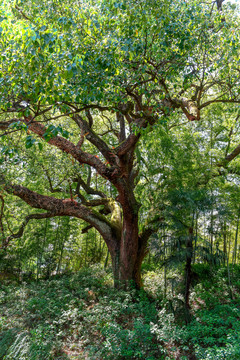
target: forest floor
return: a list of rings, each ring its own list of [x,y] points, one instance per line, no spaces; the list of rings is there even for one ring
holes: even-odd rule
[[[217,360],[223,359],[240,360],[240,267],[236,267],[230,274],[230,284],[226,267],[216,270],[204,265],[195,265],[194,270],[194,281],[191,294],[191,303],[192,321],[186,326],[184,319],[184,311],[180,275],[169,270],[164,289],[164,278],[161,270],[144,271],[145,290],[118,291],[114,289],[110,271],[105,271],[99,265],[82,270],[78,273],[36,282],[1,282],[0,287],[0,360],[106,360],[130,360],[134,359],[153,360],[160,359],[175,360],[204,360],[208,359]]]

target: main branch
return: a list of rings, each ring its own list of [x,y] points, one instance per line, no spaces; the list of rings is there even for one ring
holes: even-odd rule
[[[68,199],[59,199],[52,197],[39,194],[23,186],[6,183],[4,186],[4,189],[7,193],[12,194],[22,199],[22,200],[33,208],[43,209],[51,213],[51,216],[72,216],[83,220],[87,222],[98,230],[105,240],[107,244],[112,241],[112,233],[117,231],[116,225],[110,221],[104,216],[98,212],[78,203],[74,200]]]

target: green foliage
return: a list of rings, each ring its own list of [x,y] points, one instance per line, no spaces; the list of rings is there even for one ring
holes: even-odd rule
[[[12,276],[22,280],[29,272],[39,283],[1,286],[0,305],[3,309],[0,326],[0,359],[67,359],[75,352],[98,359],[173,359],[180,354],[184,360],[195,352],[197,359],[239,358],[239,282],[234,275],[238,271],[230,267],[216,271],[215,263],[229,262],[235,229],[234,262],[238,262],[239,176],[239,160],[228,163],[226,158],[239,147],[239,30],[239,15],[227,4],[224,16],[211,4],[198,0],[184,2],[179,0],[118,1],[112,0],[74,1],[37,0],[17,1],[4,0],[0,6],[0,83],[1,121],[14,120],[1,137],[1,171],[9,182],[14,181],[41,194],[55,194],[57,199],[71,199],[78,205],[96,199],[96,194],[119,199],[116,185],[129,180],[132,192],[129,203],[136,198],[141,205],[139,228],[155,231],[150,248],[154,258],[150,266],[161,262],[165,267],[164,275],[153,267],[145,276],[145,285],[152,298],[144,292],[116,292],[112,287],[112,278],[99,268],[83,270],[78,274],[42,281],[57,273],[72,271],[93,263],[102,262],[106,252],[102,239],[91,229],[84,237],[75,218],[46,219],[44,227],[39,221],[32,221],[21,240],[12,241],[8,249],[0,254],[2,276]],[[1,187],[1,224],[2,240],[16,232],[28,212],[27,206],[14,198],[11,192],[5,201],[5,189]],[[127,134],[131,140],[137,134],[142,140],[132,146],[136,156],[120,156],[114,169],[104,157],[108,147],[112,149],[110,154],[117,158],[116,146],[120,145],[119,123],[114,119],[120,105],[127,105],[131,99],[135,103],[125,120]],[[191,295],[193,322],[181,329],[176,320],[183,311],[182,278],[184,264],[190,256],[192,261],[209,263],[194,265],[195,285]],[[201,121],[186,122],[186,99],[196,103],[201,112]],[[87,165],[97,158],[103,161],[101,167],[112,171],[112,184]],[[41,141],[29,133],[32,122],[40,128]],[[79,129],[71,116],[77,110],[84,120]],[[135,167],[128,178],[124,171],[118,179],[114,178],[118,170],[131,168],[133,162]],[[139,125],[144,118],[145,105],[151,111],[144,126]],[[109,209],[102,206],[98,210],[110,219]],[[82,163],[76,163],[81,152],[86,156]],[[90,132],[83,129],[84,121],[89,121]],[[193,236],[189,247],[189,230],[192,226]],[[170,262],[175,264],[175,269],[170,271],[167,267]],[[58,141],[61,136],[60,146],[48,147]],[[142,102],[142,111],[138,110],[138,101]],[[232,275],[233,285],[229,278],[229,268]]]
[[[208,264],[204,264],[198,263],[200,264],[194,264],[192,267],[192,271],[194,275],[195,279],[196,277],[196,282],[201,282],[209,280],[212,276],[215,269],[214,269]]]
[[[24,282],[20,285],[1,285],[0,300],[1,317],[0,322],[0,359],[9,360],[50,360],[85,359],[146,359],[151,360],[168,359],[174,360],[178,354],[182,360],[187,359],[194,354],[197,360],[214,359],[223,360],[238,359],[240,338],[239,313],[240,296],[238,291],[235,292],[235,300],[231,300],[225,288],[227,280],[221,271],[216,272],[209,280],[205,279],[206,265],[201,269],[198,265],[198,274],[204,274],[203,278],[193,290],[191,296],[191,304],[193,315],[193,320],[189,325],[180,327],[175,320],[167,299],[163,301],[157,296],[164,291],[156,290],[164,286],[160,273],[146,273],[145,278],[146,287],[153,292],[150,297],[148,292],[132,290],[128,292],[115,290],[112,286],[112,277],[98,266],[83,270],[72,276],[63,276],[55,279],[28,284]],[[216,280],[222,294],[215,302],[209,301],[209,293],[213,294],[216,290]],[[237,281],[237,276],[233,283],[234,288]]]

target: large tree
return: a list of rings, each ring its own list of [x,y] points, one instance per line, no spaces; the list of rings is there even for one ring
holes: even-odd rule
[[[56,154],[57,161],[47,165],[42,162],[43,172],[49,186],[44,189],[31,180],[29,172],[24,175],[23,158],[15,167],[15,171],[22,174],[14,180],[6,162],[2,162],[1,182],[4,193],[16,196],[33,208],[42,209],[38,212],[29,214],[18,232],[3,239],[3,246],[7,246],[13,238],[21,235],[26,224],[33,218],[69,216],[84,220],[88,224],[83,231],[87,231],[91,226],[98,230],[105,241],[111,255],[116,286],[133,281],[141,287],[141,264],[147,252],[148,239],[157,228],[156,224],[163,219],[161,213],[143,213],[144,224],[139,224],[139,212],[142,204],[136,197],[136,186],[139,180],[139,166],[146,150],[141,146],[141,138],[152,140],[150,130],[163,128],[169,133],[177,126],[183,126],[188,122],[197,122],[214,113],[217,105],[222,104],[223,115],[232,117],[240,103],[239,82],[239,19],[230,8],[201,1],[161,0],[135,1],[127,0],[81,1],[5,1],[0,10],[0,47],[1,51],[0,94],[1,117],[0,124],[4,145],[1,149],[6,159],[10,149],[4,142],[11,138],[16,145],[19,132],[26,141],[26,149],[39,151],[39,156],[54,159],[49,150]],[[214,164],[214,170],[210,176],[221,175],[222,171],[240,152],[240,145],[232,146],[230,142],[227,150]],[[64,186],[56,187],[59,171],[69,161],[69,170]],[[46,192],[56,192],[56,197],[51,196]],[[1,195],[3,205],[5,198]]]

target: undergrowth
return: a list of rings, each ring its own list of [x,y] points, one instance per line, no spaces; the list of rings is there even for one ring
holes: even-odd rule
[[[133,289],[127,292],[114,290],[111,275],[97,266],[81,270],[78,274],[36,282],[1,284],[0,289],[0,359],[7,360],[72,360],[77,359],[116,360],[135,359],[154,360],[195,359],[199,360],[212,359],[216,360],[229,359],[240,359],[240,297],[239,268],[234,269],[230,290],[226,270],[212,271],[211,276],[204,276],[212,269],[195,266],[195,281],[191,296],[192,320],[190,324],[184,325],[179,314],[179,305],[181,301],[181,294],[176,293],[171,285],[174,274],[169,274],[167,293],[167,298],[163,298],[163,277],[160,271],[145,273],[145,291],[137,291]]]

